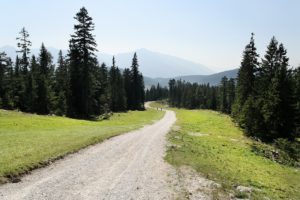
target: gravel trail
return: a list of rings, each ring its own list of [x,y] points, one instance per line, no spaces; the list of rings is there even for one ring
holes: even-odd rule
[[[0,186],[0,199],[15,200],[26,199],[24,200],[46,199],[57,200],[62,199],[66,200],[81,199],[102,199],[109,200],[138,199],[145,200],[176,199],[176,194],[174,184],[177,171],[164,161],[163,157],[165,153],[166,139],[166,135],[176,120],[175,112],[171,111],[166,111],[164,117],[160,120],[151,125],[148,125],[138,130],[112,138],[102,143],[89,147],[67,157],[52,164],[47,167],[33,171],[31,174],[23,177],[21,182],[17,183],[11,183]]]

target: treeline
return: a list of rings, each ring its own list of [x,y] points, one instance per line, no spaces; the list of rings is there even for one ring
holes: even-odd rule
[[[196,109],[198,108],[203,109],[208,109],[217,110],[221,111],[225,113],[231,113],[231,107],[233,103],[234,99],[235,91],[235,84],[234,79],[228,79],[227,77],[223,77],[219,86],[211,86],[208,84],[199,84],[195,83],[191,84],[191,83],[179,80],[173,80],[175,79],[169,81],[169,105],[181,108]]]
[[[289,68],[287,52],[283,44],[279,44],[275,37],[272,38],[269,44],[265,55],[259,63],[259,58],[252,33],[251,41],[246,47],[244,51],[240,69],[238,73],[237,81],[236,100],[233,109],[233,117],[249,136],[253,136],[266,141],[271,141],[277,138],[282,138],[293,139],[300,136],[300,127],[300,69],[293,69]]]
[[[157,100],[168,99],[169,105],[180,108],[195,109],[207,109],[218,110],[230,114],[232,105],[234,101],[235,95],[235,83],[234,79],[228,79],[227,77],[223,77],[219,86],[211,86],[208,84],[203,84],[191,83],[180,80],[171,79],[169,82],[169,88],[162,88],[159,84],[156,86],[151,86],[151,88],[146,90],[146,101],[153,101]]]
[[[0,54],[0,108],[7,109],[18,109],[22,111],[41,114],[49,114],[64,115],[76,118],[93,118],[106,113],[130,110],[143,110],[145,97],[143,77],[138,68],[138,60],[135,53],[132,60],[132,65],[130,69],[126,69],[122,72],[116,65],[115,59],[113,58],[111,67],[107,67],[104,63],[100,65],[95,54],[97,45],[92,32],[94,29],[94,24],[86,9],[83,6],[74,18],[78,22],[74,26],[74,31],[69,41],[69,50],[65,58],[60,50],[56,67],[53,63],[52,55],[42,43],[38,57],[30,56],[30,46],[29,35],[25,28],[21,30],[20,35],[17,39],[18,51],[19,54],[14,63],[4,52]]]
[[[160,100],[167,99],[169,95],[169,91],[167,87],[161,87],[159,83],[155,86],[156,85],[152,85],[149,89],[148,87],[145,92],[145,97],[146,101],[155,101]]]

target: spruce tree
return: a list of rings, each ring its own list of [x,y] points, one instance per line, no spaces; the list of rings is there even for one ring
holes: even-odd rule
[[[20,72],[20,60],[17,54],[14,66],[13,75],[12,85],[13,91],[13,100],[14,108],[16,109],[20,109],[21,105],[21,98],[23,86],[21,77]]]
[[[227,97],[228,93],[227,95],[228,86],[227,88],[228,78],[226,76],[222,78],[219,89],[219,100],[220,104],[219,109],[221,112],[227,113],[228,111],[228,105],[229,107]]]
[[[37,85],[39,78],[39,65],[34,55],[33,54],[30,63],[30,71],[28,77],[28,88],[27,88],[29,95],[29,111],[32,112],[36,112],[37,110],[37,105],[39,104],[37,96],[37,89],[38,85]]]
[[[12,84],[13,72],[11,59],[7,57],[5,53],[3,52],[2,54],[0,51],[0,108],[8,109],[12,109],[13,107],[13,96],[12,89],[13,91]]]
[[[130,69],[126,68],[125,68],[123,72],[124,86],[126,98],[126,107],[129,108],[131,107],[132,97],[132,90],[131,85],[132,87],[131,80],[131,73]]]
[[[235,80],[232,78],[230,78],[227,83],[227,109],[226,113],[231,114],[233,104],[235,100]]]
[[[66,114],[66,100],[67,94],[66,94],[68,87],[68,67],[66,62],[64,58],[61,50],[60,49],[58,56],[57,67],[55,73],[55,85],[54,89],[55,93],[55,110],[54,112],[58,115],[62,115]]]
[[[128,108],[132,110],[140,110],[144,109],[144,84],[143,77],[139,71],[138,66],[139,68],[138,62],[137,55],[135,52],[132,60],[131,73],[131,87],[132,91],[128,101],[129,103]]]
[[[270,140],[281,137],[284,138],[293,138],[295,111],[293,105],[293,95],[292,76],[291,72],[288,68],[288,59],[286,55],[286,50],[282,44],[278,45],[277,40],[273,36],[266,52],[265,59],[263,59],[258,78],[260,86],[259,91],[259,102],[261,102],[261,113],[263,120],[262,129],[264,133],[259,136],[266,140]]]
[[[94,29],[94,24],[91,17],[88,14],[88,12],[83,6],[74,18],[79,23],[74,25],[75,33],[71,37],[69,44],[69,54],[68,54],[70,65],[70,76],[68,93],[67,108],[68,109],[67,114],[72,117],[85,118],[89,118],[94,114],[92,108],[94,99],[93,98],[94,96],[92,70],[95,66],[95,57],[96,46],[96,42],[92,33]]]
[[[28,73],[29,63],[29,58],[31,42],[29,40],[29,34],[24,27],[23,27],[20,32],[19,31],[20,36],[16,38],[18,42],[17,45],[19,49],[19,50],[16,52],[21,54],[21,59],[19,59],[19,63],[20,75],[18,82],[19,81],[20,88],[19,93],[19,108],[23,111],[29,111],[30,109],[30,97],[28,93],[29,89],[28,89],[30,82]]]
[[[295,137],[300,137],[300,66],[294,71],[293,75],[294,79],[295,91],[294,89],[295,105]]]
[[[100,99],[99,103],[100,107],[100,114],[107,114],[110,110],[110,100],[111,100],[109,84],[109,79],[108,70],[105,64],[103,63],[100,67],[99,79],[100,85]]]
[[[118,67],[116,66],[115,62],[115,58],[113,57],[112,61],[112,65],[110,69],[109,75],[110,83],[111,105],[111,109],[113,112],[124,111],[126,110],[126,97],[124,85],[124,81],[120,71]]]
[[[247,114],[242,112],[244,110],[243,107],[248,98],[254,95],[255,95],[254,87],[255,79],[255,74],[257,70],[259,64],[257,58],[258,60],[259,55],[257,54],[254,39],[254,35],[252,32],[251,36],[250,43],[246,45],[243,55],[243,57],[237,78],[236,95],[235,102],[233,108],[233,115],[235,119],[239,124],[239,125],[243,127],[245,126],[245,124],[244,120]]]
[[[39,114],[49,114],[51,110],[51,105],[52,85],[51,81],[52,67],[52,57],[47,50],[44,45],[43,43],[40,50],[39,59],[39,65],[37,83],[37,95],[36,112]]]

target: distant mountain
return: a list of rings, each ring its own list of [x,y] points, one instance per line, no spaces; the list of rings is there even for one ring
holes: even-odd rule
[[[140,69],[144,76],[153,77],[161,77],[165,78],[170,77],[181,76],[193,74],[203,74],[205,75],[214,73],[213,71],[203,65],[192,62],[187,60],[172,56],[160,53],[155,52],[145,49],[140,49],[136,51],[138,57]],[[132,60],[134,52],[128,53],[121,53],[115,55],[117,65],[122,68],[130,67]],[[112,55],[107,54],[99,52],[97,56],[100,63],[105,62],[109,66],[111,65]],[[0,52],[4,51],[14,60],[16,56],[16,48],[9,46],[0,47]],[[51,47],[47,47],[53,57],[53,62],[56,63],[58,55],[59,49]],[[39,53],[39,49],[32,49],[31,53],[37,56]],[[63,49],[63,54],[66,55],[67,51]]]
[[[164,78],[178,76],[194,74],[203,74],[205,75],[214,73],[213,71],[203,65],[192,62],[187,60],[172,56],[160,53],[155,52],[145,49],[140,49],[136,51],[138,57],[140,69],[144,76],[153,77],[160,77]],[[130,66],[134,51],[130,53],[124,53],[115,55],[117,63],[122,68]]]
[[[230,70],[213,74],[209,75],[196,75],[184,76],[180,76],[174,77],[175,80],[183,80],[187,82],[203,84],[207,84],[208,83],[211,85],[218,85],[223,77],[225,76],[228,78],[235,78],[237,77],[238,69],[232,69],[234,70]],[[157,85],[158,83],[162,86],[168,86],[168,81],[173,78],[153,78],[147,77],[145,75],[144,79],[145,85],[148,89],[151,85]]]

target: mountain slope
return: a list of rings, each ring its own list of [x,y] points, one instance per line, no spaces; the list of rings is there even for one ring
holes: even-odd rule
[[[155,77],[162,77],[164,78],[178,76],[194,74],[205,74],[205,75],[214,73],[213,71],[203,65],[199,64],[183,59],[173,56],[168,55],[147,50],[148,49],[140,49],[136,51],[138,57],[140,69],[144,76]],[[125,53],[115,55],[118,65],[123,68],[130,66],[134,51],[130,53]]]
[[[209,83],[211,85],[218,85],[223,77],[225,76],[228,78],[235,78],[237,77],[238,69],[232,69],[234,70],[230,70],[213,74],[209,75],[196,75],[184,76],[180,76],[174,77],[175,80],[183,80],[187,82],[203,84],[205,84]],[[162,86],[168,86],[168,83],[171,78],[152,78],[145,76],[144,77],[145,86],[148,88],[152,85],[157,85],[158,83]]]

